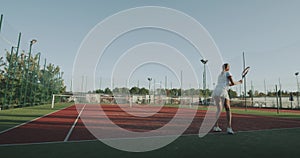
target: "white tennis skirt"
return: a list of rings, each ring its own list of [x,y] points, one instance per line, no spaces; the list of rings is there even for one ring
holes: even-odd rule
[[[230,99],[229,96],[227,89],[222,87],[216,87],[213,92],[212,95],[213,99],[215,97],[219,97],[227,99]]]

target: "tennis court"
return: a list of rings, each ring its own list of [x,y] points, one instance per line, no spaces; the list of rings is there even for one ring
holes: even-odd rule
[[[65,108],[35,119],[12,128],[1,132],[0,135],[0,146],[9,146],[19,144],[41,144],[60,142],[72,142],[96,140],[95,136],[93,136],[85,126],[79,115],[86,110],[90,110],[90,108],[83,108],[90,105],[73,105]],[[157,113],[148,117],[136,117],[125,112],[123,108],[131,108],[125,104],[122,108],[117,105],[102,105],[102,108],[111,121],[120,127],[129,131],[144,132],[157,129],[165,125],[173,118],[179,107],[164,107]],[[291,129],[300,127],[300,119],[264,116],[249,114],[243,114],[233,113],[233,127],[237,135],[240,133],[250,131],[258,131],[280,129]],[[197,135],[206,112],[205,110],[197,110],[196,115],[190,125],[185,131],[183,135]],[[110,128],[109,127],[110,122],[103,120],[100,121],[103,128],[107,127],[108,132],[114,133],[114,129]],[[225,129],[225,115],[224,111],[221,115],[220,124],[222,129]],[[184,110],[185,115],[180,116],[183,118],[192,114],[192,110],[186,107]],[[143,107],[149,111],[156,107],[144,105],[146,106]],[[226,135],[226,132],[221,132],[220,135]],[[165,136],[167,137],[170,132],[166,132]],[[119,137],[110,137],[116,139]],[[102,138],[106,140],[111,138]],[[92,105],[96,107],[100,105]],[[83,109],[78,109],[79,106]],[[175,126],[181,126],[180,124]]]

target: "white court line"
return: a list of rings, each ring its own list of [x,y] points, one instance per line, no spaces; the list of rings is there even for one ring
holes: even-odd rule
[[[80,140],[68,141],[67,142],[63,141],[43,142],[33,143],[27,143],[9,144],[4,144],[0,145],[0,147],[13,146],[19,146],[26,145],[24,146],[33,145],[43,145],[61,143],[75,143],[88,142],[99,141],[99,139],[95,138],[97,139],[84,140]],[[164,135],[166,136],[161,135],[163,136],[158,136],[140,137],[122,138],[105,138],[100,140],[103,140],[110,141],[125,140],[125,139],[129,140],[148,139],[155,138],[174,137],[179,135]],[[241,131],[237,131],[233,136],[239,133],[251,133],[258,132],[271,131],[290,130],[296,129],[300,129],[300,127],[293,127],[291,128],[281,128],[271,129],[257,130]],[[206,135],[229,135],[225,132],[211,132]],[[184,134],[182,135],[177,138],[183,137],[194,136],[198,136],[198,134]],[[202,136],[201,140],[203,138]]]
[[[72,106],[75,106],[73,105],[66,107],[62,109],[57,110],[52,112],[36,118],[32,120],[27,121],[23,123],[17,125],[2,131],[0,131],[0,134],[2,134],[9,131],[24,125],[31,122],[35,121],[43,117],[45,117],[52,114],[57,112],[61,110],[63,110]]]
[[[0,147],[4,147],[17,146],[24,146],[37,145],[41,145],[56,144],[71,143],[76,143],[89,142],[96,141],[99,139],[93,139],[89,140],[78,140],[63,142],[65,141],[60,141],[44,142],[29,143],[25,143],[9,144],[1,144]]]
[[[64,140],[64,142],[67,142],[69,138],[77,123],[81,115],[81,114],[83,111],[86,105],[85,103],[84,105],[77,117],[69,131],[67,135]]]
[[[257,132],[272,131],[288,130],[291,129],[300,129],[300,127],[293,127],[289,128],[280,128],[266,129],[251,130],[242,131],[238,131],[235,133],[248,133]]]

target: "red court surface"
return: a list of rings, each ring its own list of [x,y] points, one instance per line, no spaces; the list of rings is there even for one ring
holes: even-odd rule
[[[82,109],[84,105],[76,106],[74,105],[67,108],[50,114],[7,131],[0,133],[0,145],[19,144],[41,143],[71,141],[78,141],[93,140],[97,138],[86,128],[83,120],[79,116],[81,109],[83,113],[92,109]],[[101,107],[110,120],[110,121],[105,120],[102,116],[98,116],[97,121],[100,126],[112,134],[112,137],[106,137],[109,138],[119,138],[113,136],[114,129],[110,127],[111,122],[125,130],[137,132],[135,133],[152,131],[159,129],[171,121],[178,111],[178,108],[166,107],[161,108],[158,112],[154,110],[158,109],[148,106],[144,106],[144,110],[150,113],[152,112],[156,112],[155,114],[147,117],[137,117],[123,111],[123,109],[116,105],[106,105]],[[233,129],[236,131],[245,131],[262,130],[286,128],[295,128],[300,127],[300,119],[293,119],[252,115],[233,114]],[[184,134],[198,134],[202,122],[207,111],[197,110],[194,118],[189,127],[185,130]],[[186,117],[193,114],[193,110],[188,108],[184,109],[180,109],[184,115],[178,116],[184,119]],[[222,113],[219,122],[221,127],[225,132],[226,122],[226,118],[225,113]],[[174,128],[179,128],[183,125],[177,124],[173,124]],[[166,136],[173,132],[167,131],[165,133]]]

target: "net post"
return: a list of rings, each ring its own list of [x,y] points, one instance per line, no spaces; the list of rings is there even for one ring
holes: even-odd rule
[[[52,97],[52,102],[51,107],[53,110],[54,107],[55,95],[54,93]]]

